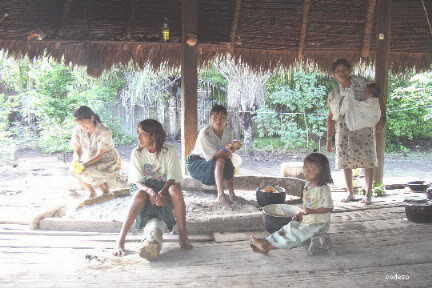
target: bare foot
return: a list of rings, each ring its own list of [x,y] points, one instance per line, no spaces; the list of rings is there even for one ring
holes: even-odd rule
[[[179,236],[179,242],[181,249],[187,250],[191,250],[193,247],[190,243],[190,242],[187,236]]]
[[[229,197],[230,201],[234,202],[238,200],[238,198],[235,194],[234,192],[230,192],[229,195]]]
[[[216,198],[215,206],[220,205],[226,208],[231,208],[233,204],[230,200],[226,195],[222,196],[218,196],[217,200]]]
[[[271,245],[269,242],[264,239],[257,239],[255,235],[251,235],[250,238],[250,243],[249,241],[250,246],[254,252],[263,254],[267,256],[268,256],[268,252],[270,251],[272,246]]]
[[[360,202],[366,205],[368,205],[372,204],[372,198],[373,197],[367,196]]]

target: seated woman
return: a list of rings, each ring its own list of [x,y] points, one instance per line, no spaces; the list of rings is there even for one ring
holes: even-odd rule
[[[270,250],[280,248],[292,248],[300,246],[305,242],[313,237],[315,234],[327,232],[329,228],[331,213],[333,209],[333,202],[331,196],[331,192],[328,184],[333,182],[331,177],[329,163],[327,157],[319,153],[312,153],[304,159],[304,176],[307,182],[303,194],[303,203],[304,209],[296,215],[294,220],[284,226],[279,230],[264,239],[258,239],[253,235],[251,236],[250,245],[254,252],[262,253],[266,255]]]
[[[113,254],[116,256],[122,256],[125,252],[125,242],[126,236],[136,218],[136,226],[138,230],[144,228],[148,220],[155,218],[162,220],[171,231],[177,222],[179,233],[180,247],[184,249],[191,249],[192,247],[189,242],[186,225],[186,213],[185,204],[180,184],[183,179],[178,155],[174,146],[165,144],[166,134],[162,126],[157,120],[149,119],[139,122],[138,129],[138,137],[139,145],[131,152],[131,158],[129,176],[129,181],[131,184],[131,190],[134,195],[126,220],[122,226],[116,249]]]
[[[233,145],[231,130],[226,127],[227,117],[227,111],[225,107],[220,105],[215,105],[210,112],[210,125],[204,128],[200,131],[196,141],[195,146],[191,154],[186,161],[187,168],[191,177],[198,180],[206,185],[216,185],[218,193],[217,203],[227,206],[231,206],[236,199],[233,180],[234,174],[234,166],[231,160],[232,152],[239,148],[237,142]],[[227,182],[229,191],[229,199],[224,192],[224,179]]]
[[[103,125],[98,115],[93,112],[88,106],[80,106],[74,113],[75,120],[78,125],[74,129],[71,141],[73,149],[73,166],[71,170],[71,174],[78,179],[82,187],[86,190],[90,192],[89,198],[93,198],[96,196],[95,187],[99,187],[104,194],[109,193],[109,187],[108,185],[109,179],[115,179],[121,168],[121,159],[113,143],[111,130]],[[79,168],[76,170],[77,164]]]

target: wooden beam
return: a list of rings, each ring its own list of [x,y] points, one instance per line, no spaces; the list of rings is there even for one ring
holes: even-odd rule
[[[305,44],[307,32],[308,25],[309,15],[311,4],[311,0],[306,0],[304,1],[303,14],[302,23],[300,35],[299,44],[298,57],[299,59],[303,59],[304,53]]]
[[[56,34],[60,36],[62,36],[62,31],[61,31],[68,18],[72,4],[72,1],[74,0],[67,0],[64,2],[62,15],[60,19],[60,22],[56,28]]]
[[[235,8],[233,20],[231,30],[230,38],[232,45],[236,45],[237,42],[239,42],[237,38],[238,35],[237,34],[239,21],[241,5],[242,0],[236,0],[235,4]]]
[[[370,39],[372,31],[374,19],[375,10],[376,6],[376,0],[369,0],[368,2],[368,6],[366,20],[364,31],[363,43],[361,53],[361,57],[369,57],[370,47]]]
[[[131,34],[134,32],[135,28],[136,10],[136,4],[137,0],[130,0],[130,6],[129,17],[127,26],[126,31],[126,39],[131,39]]]
[[[375,183],[383,183],[384,169],[385,134],[384,136],[386,116],[386,108],[388,88],[389,53],[391,38],[391,22],[392,0],[377,0],[376,15],[376,49],[375,72],[375,80],[380,90],[380,97],[379,97],[382,114],[381,120],[376,127],[376,146],[378,161],[378,166],[375,170],[374,175],[374,179]]]
[[[195,144],[197,133],[197,124],[198,120],[197,113],[197,62],[198,58],[197,45],[193,46],[189,46],[186,42],[186,35],[190,33],[197,35],[198,29],[198,0],[182,0],[182,21],[183,25],[182,30],[182,65],[181,69],[182,77],[182,85],[181,89],[182,101],[182,110],[181,135],[183,164],[185,163],[185,159],[191,152]]]

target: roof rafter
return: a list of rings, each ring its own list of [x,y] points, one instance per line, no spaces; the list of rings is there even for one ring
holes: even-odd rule
[[[361,52],[361,57],[369,57],[370,51],[370,44],[371,36],[374,20],[376,4],[376,0],[369,0],[368,3],[366,21],[364,29],[363,40],[363,42]]]
[[[299,42],[298,57],[300,59],[302,59],[304,55],[305,44],[306,40],[308,24],[309,20],[309,15],[311,4],[311,0],[304,0],[303,13],[302,24],[301,29]]]

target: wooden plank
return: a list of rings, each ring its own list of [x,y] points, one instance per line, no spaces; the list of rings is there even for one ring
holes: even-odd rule
[[[305,0],[304,2],[303,13],[302,24],[301,28],[299,44],[298,57],[300,59],[302,59],[304,55],[305,44],[307,32],[308,24],[308,20],[311,4],[311,0]]]
[[[370,39],[372,31],[374,19],[375,10],[376,4],[376,0],[369,0],[368,5],[366,20],[364,31],[363,43],[361,52],[361,56],[364,57],[369,57],[370,47]]]
[[[378,162],[378,166],[374,172],[374,179],[375,183],[383,183],[384,169],[385,134],[386,110],[388,87],[389,49],[390,51],[391,33],[391,22],[392,0],[377,0],[376,19],[376,40],[377,46],[376,50],[375,71],[375,80],[380,91],[379,99],[382,113],[381,119],[376,128],[376,146]]]
[[[192,150],[196,141],[198,124],[197,103],[197,63],[198,57],[197,46],[190,46],[186,44],[186,34],[191,33],[197,35],[198,29],[198,0],[190,0],[186,1],[182,1],[182,21],[183,25],[182,30],[182,65],[181,69],[182,77],[182,85],[181,89],[182,99],[182,117],[181,134],[183,164],[185,163],[185,160]]]

